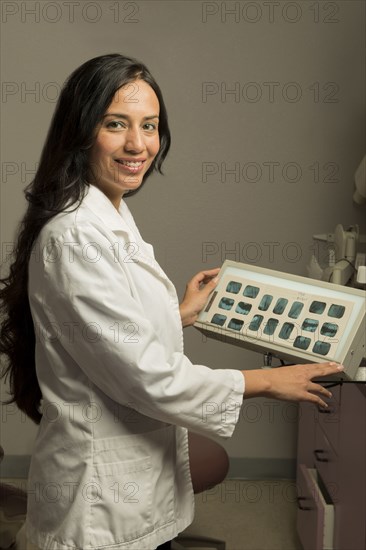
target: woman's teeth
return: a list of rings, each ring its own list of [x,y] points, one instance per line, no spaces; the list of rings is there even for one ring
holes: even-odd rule
[[[142,165],[143,161],[134,162],[130,161],[118,160],[119,163],[130,167],[138,167]]]

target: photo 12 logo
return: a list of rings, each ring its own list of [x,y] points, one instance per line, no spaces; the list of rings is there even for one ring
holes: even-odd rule
[[[249,104],[261,102],[266,103],[286,103],[295,104],[301,101],[309,101],[313,103],[339,103],[339,99],[340,87],[338,83],[333,81],[301,83],[296,81],[288,81],[284,82],[276,81],[265,81],[261,82],[252,80],[244,82],[234,80],[229,82],[225,81],[206,81],[202,82],[201,95],[203,104],[214,101],[224,103],[240,103],[244,102]]]
[[[39,23],[56,24],[60,22],[72,24],[79,23],[95,24],[104,21],[110,23],[134,24],[139,23],[140,7],[139,3],[134,1],[112,1],[114,2],[102,1],[98,2],[94,1],[35,1],[28,0],[24,1],[5,1],[1,2],[1,23],[20,22],[24,24],[35,24]]]
[[[268,23],[272,24],[281,23],[286,23],[292,25],[303,21],[318,24],[334,24],[340,22],[340,6],[338,2],[284,1],[225,1],[219,2],[207,1],[201,3],[201,22],[207,24],[220,22],[224,24],[252,24]]]
[[[299,183],[302,179],[306,184],[313,183],[338,183],[340,180],[339,172],[340,168],[339,164],[333,161],[321,162],[317,160],[308,165],[301,164],[300,162],[292,160],[285,161],[267,160],[263,161],[251,160],[242,161],[238,160],[217,162],[212,160],[202,161],[202,165],[201,182],[210,184],[217,183],[223,184],[226,183],[268,183],[272,184],[286,182],[284,183],[294,184]]]

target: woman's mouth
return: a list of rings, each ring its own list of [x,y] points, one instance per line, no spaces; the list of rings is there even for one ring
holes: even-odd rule
[[[115,159],[115,162],[117,162],[121,168],[129,173],[133,173],[134,174],[139,172],[142,168],[145,162],[145,160],[134,161],[130,161],[121,159]]]

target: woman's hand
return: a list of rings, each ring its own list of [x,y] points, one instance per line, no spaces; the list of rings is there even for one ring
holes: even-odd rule
[[[242,371],[245,379],[245,397],[264,396],[269,396],[280,400],[299,401],[308,401],[325,408],[329,407],[321,398],[330,398],[331,394],[328,390],[319,384],[311,381],[316,377],[337,374],[345,368],[343,366],[333,362],[328,362],[319,364],[308,364],[294,365],[269,369],[252,370]]]
[[[188,283],[186,289],[182,302],[180,305],[180,313],[183,327],[191,325],[197,320],[198,315],[206,303],[209,295],[214,289],[217,283],[216,277],[220,269],[214,269],[200,272],[193,277]]]

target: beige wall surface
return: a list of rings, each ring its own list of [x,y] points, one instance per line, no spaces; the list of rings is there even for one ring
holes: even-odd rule
[[[1,262],[5,261],[13,242],[16,226],[26,208],[22,190],[31,180],[62,83],[72,70],[91,57],[116,51],[145,61],[161,86],[168,109],[173,144],[165,165],[165,176],[153,176],[142,191],[128,201],[144,238],[154,245],[156,256],[182,296],[186,281],[199,270],[219,266],[226,258],[302,275],[313,251],[320,255],[325,253],[313,245],[312,234],[332,232],[337,224],[359,224],[365,234],[364,210],[352,203],[354,173],[365,152],[365,40],[364,31],[365,3],[357,0],[317,1],[154,1],[2,1],[1,8],[2,37],[1,42],[2,111],[1,144]],[[296,405],[260,399],[245,402],[235,435],[225,445],[233,459],[292,460],[296,453]],[[262,356],[224,343],[206,340],[194,328],[186,329],[186,354],[194,361],[214,367],[251,368],[262,366]],[[13,407],[2,408],[1,439],[7,455],[30,455],[36,428]]]

